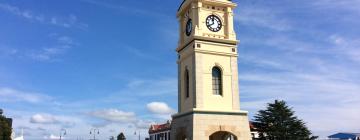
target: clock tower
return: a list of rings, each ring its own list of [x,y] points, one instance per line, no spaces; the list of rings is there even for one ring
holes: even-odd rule
[[[173,118],[171,133],[171,140],[251,140],[247,111],[240,111],[239,91],[238,84],[237,45],[239,42],[236,38],[233,22],[233,10],[237,5],[230,0],[183,0],[177,12],[177,16],[179,23],[179,40],[177,49],[178,55],[178,113],[172,116]]]

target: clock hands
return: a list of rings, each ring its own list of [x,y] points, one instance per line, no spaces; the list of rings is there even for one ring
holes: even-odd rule
[[[214,32],[216,32],[220,30],[221,30],[222,23],[221,22],[220,18],[215,15],[209,15],[207,18],[206,22],[208,29]]]
[[[214,25],[215,23],[215,17],[213,15],[212,20],[212,24],[210,25]]]
[[[208,24],[210,25],[208,26],[211,26],[215,24],[213,15],[212,17],[210,17],[209,23],[210,21],[212,22]]]

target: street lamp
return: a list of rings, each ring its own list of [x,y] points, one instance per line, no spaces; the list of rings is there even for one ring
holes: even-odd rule
[[[140,140],[140,131],[138,131],[138,135],[139,140]],[[136,135],[137,133],[136,129],[134,135]]]
[[[100,135],[99,134],[99,129],[95,128],[92,128],[90,131],[90,135],[93,134],[94,139],[92,140],[96,140],[96,134]]]
[[[66,135],[66,130],[65,129],[61,129],[60,132],[60,140],[62,140],[62,137]]]

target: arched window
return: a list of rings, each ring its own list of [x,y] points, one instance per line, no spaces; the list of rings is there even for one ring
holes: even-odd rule
[[[216,67],[213,67],[212,72],[212,84],[213,94],[216,95],[222,95],[222,74],[220,68]]]
[[[189,87],[189,83],[190,85],[189,80],[189,72],[187,68],[185,71],[184,83],[185,81],[185,94],[187,99],[189,96],[189,89],[190,91]]]

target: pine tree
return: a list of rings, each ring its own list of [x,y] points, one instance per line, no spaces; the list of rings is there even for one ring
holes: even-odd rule
[[[11,136],[12,130],[10,127],[8,123],[8,119],[4,116],[1,113],[0,115],[0,140],[11,140]]]
[[[258,127],[260,138],[262,140],[313,140],[317,138],[317,136],[312,136],[312,133],[308,129],[303,121],[299,119],[294,115],[294,111],[286,105],[286,101],[277,101],[276,99],[274,103],[269,103],[266,110],[260,110],[256,115],[254,124],[257,129]]]
[[[126,140],[125,136],[122,132],[117,136],[117,140]]]

